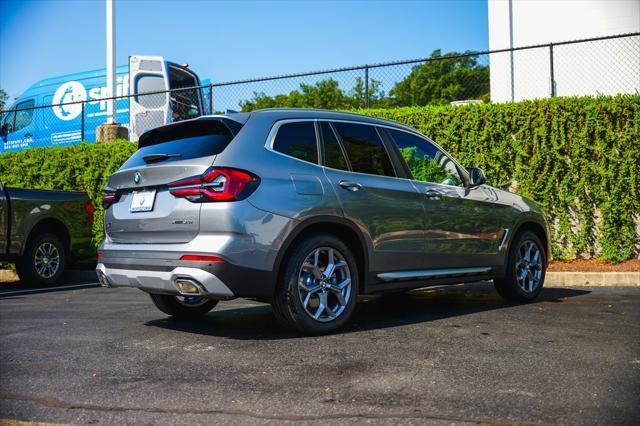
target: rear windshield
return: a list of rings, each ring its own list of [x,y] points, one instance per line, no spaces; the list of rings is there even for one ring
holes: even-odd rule
[[[201,120],[189,122],[179,123],[154,129],[142,135],[139,141],[139,149],[123,164],[122,169],[143,166],[147,164],[159,164],[174,161],[178,161],[214,155],[221,153],[235,136],[242,126],[235,121],[219,119],[220,120]],[[166,155],[166,158],[149,162],[149,158],[154,155]],[[143,158],[147,156],[147,163]]]

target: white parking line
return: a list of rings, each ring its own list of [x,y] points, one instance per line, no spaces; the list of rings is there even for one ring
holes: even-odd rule
[[[101,285],[97,282],[93,283],[89,283],[72,285],[51,287],[47,288],[42,288],[22,290],[3,292],[0,291],[0,297],[25,294],[42,292],[72,289],[88,288],[97,287]]]

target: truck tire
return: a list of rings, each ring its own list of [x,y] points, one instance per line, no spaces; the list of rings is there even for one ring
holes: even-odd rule
[[[51,233],[45,233],[32,236],[28,240],[23,254],[16,264],[16,271],[22,283],[37,286],[50,285],[56,283],[60,278],[64,271],[66,260],[66,253],[65,248],[58,236]]]

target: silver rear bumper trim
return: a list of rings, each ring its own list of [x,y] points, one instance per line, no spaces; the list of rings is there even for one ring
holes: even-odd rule
[[[177,279],[187,279],[195,281],[202,287],[204,291],[202,295],[214,298],[223,299],[229,299],[235,297],[232,291],[216,276],[202,269],[185,267],[177,267],[170,271],[151,271],[108,268],[100,262],[95,269],[101,279],[100,281],[103,286],[114,287],[129,287],[138,288],[150,292],[154,292],[168,294],[180,294],[176,282]]]

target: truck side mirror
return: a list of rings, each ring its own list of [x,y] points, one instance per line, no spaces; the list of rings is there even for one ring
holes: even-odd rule
[[[469,187],[475,187],[484,184],[486,180],[485,177],[484,173],[482,169],[473,167],[468,170],[469,174]]]

